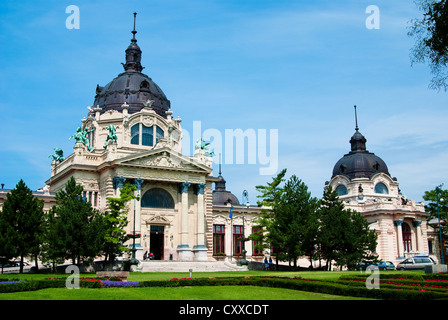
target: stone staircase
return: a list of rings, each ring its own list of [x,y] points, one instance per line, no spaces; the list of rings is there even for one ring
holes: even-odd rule
[[[139,271],[144,272],[186,272],[188,273],[191,268],[193,272],[205,272],[228,271],[246,271],[248,267],[241,267],[229,262],[225,261],[208,261],[204,262],[188,261],[170,261],[155,260],[151,261],[145,261],[140,263],[142,264],[138,266]]]

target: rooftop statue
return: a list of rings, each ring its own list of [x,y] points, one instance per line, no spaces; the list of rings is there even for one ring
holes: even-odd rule
[[[211,143],[209,142],[205,142],[204,138],[202,137],[196,141],[195,148],[195,150],[203,150],[206,156],[212,157],[214,154],[213,148],[211,151],[210,148]]]
[[[88,150],[91,151],[92,149],[92,148],[89,141],[88,134],[93,131],[95,130],[93,128],[92,130],[82,129],[81,127],[77,127],[77,132],[68,139],[74,138],[78,144],[78,142],[85,144]]]
[[[52,158],[52,160],[60,161],[61,162],[65,160],[65,157],[63,155],[63,150],[59,148],[54,148],[55,154],[49,156],[49,158]]]
[[[103,147],[106,148],[109,142],[109,141],[114,142],[116,143],[117,141],[116,129],[112,123],[111,125],[104,127],[109,131],[105,142]]]

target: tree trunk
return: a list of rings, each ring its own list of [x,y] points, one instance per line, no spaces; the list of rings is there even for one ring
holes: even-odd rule
[[[24,258],[22,254],[21,257],[20,262],[20,266],[19,273],[22,274],[23,274],[23,262]]]
[[[36,273],[39,273],[38,264],[38,254],[35,254],[35,263]]]

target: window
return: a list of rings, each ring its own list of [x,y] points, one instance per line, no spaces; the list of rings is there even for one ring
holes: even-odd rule
[[[406,223],[403,223],[402,226],[402,233],[404,250],[405,252],[409,252],[412,250],[411,237],[411,230],[410,226]]]
[[[338,196],[342,196],[348,194],[348,190],[347,190],[346,186],[341,184],[342,185],[339,185],[336,189],[336,193],[337,191]]]
[[[375,193],[386,194],[388,194],[388,190],[385,184],[384,184],[380,182],[375,185]]]
[[[98,192],[96,191],[83,191],[82,196],[83,201],[89,201],[92,207],[97,207],[98,203]]]
[[[224,244],[225,242],[225,226],[223,225],[213,225],[213,255],[220,255],[224,253],[225,252],[225,248]]]
[[[149,190],[142,196],[141,201],[141,205],[142,207],[153,208],[159,208],[174,209],[174,201],[170,194],[166,191],[162,189],[158,188],[154,188]]]
[[[140,85],[140,89],[148,89],[149,87],[149,83],[145,80],[143,80]]]
[[[131,127],[131,138],[130,143],[134,145],[153,146],[162,138],[164,137],[164,131],[158,126],[152,126],[148,127],[142,124],[136,124]],[[140,131],[141,133],[141,139],[140,136]]]
[[[139,143],[139,124],[137,124],[131,127],[131,144],[138,145]]]
[[[153,146],[153,126],[149,127],[142,125],[142,145],[147,146]]]
[[[164,137],[164,131],[158,126],[156,126],[156,142],[154,143],[158,144],[157,143],[160,139]]]
[[[243,226],[240,226],[236,225],[238,226],[233,226],[233,240],[234,250],[233,254],[236,255],[242,255],[243,241],[241,241],[243,237]]]
[[[93,128],[92,131],[88,132],[87,136],[89,143],[90,147],[92,147],[92,149],[95,145],[95,128]]]
[[[253,251],[253,255],[263,255],[262,248],[262,241],[253,241],[252,243]],[[255,234],[262,234],[262,228],[260,227],[253,227],[252,229],[252,233]]]

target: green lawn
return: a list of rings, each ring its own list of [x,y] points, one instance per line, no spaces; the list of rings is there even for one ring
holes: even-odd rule
[[[64,288],[42,290],[0,294],[0,300],[361,300],[361,298],[348,297],[316,293],[299,291],[287,289],[258,287],[231,286],[213,287],[204,286],[202,287],[181,287],[173,288],[167,287],[145,288],[113,288],[91,289],[82,288],[69,290]]]
[[[35,291],[10,293],[0,293],[0,300],[98,300],[227,300],[356,300],[361,298],[337,296],[326,294],[307,292],[278,288],[233,286],[211,287],[204,286],[202,287],[180,287],[112,288],[89,289],[85,288],[79,289],[54,288]],[[192,274],[193,278],[260,276],[299,277],[318,280],[336,280],[342,275],[347,276],[360,274],[360,271],[318,271],[284,272],[259,271],[232,272],[197,272]],[[140,273],[130,273],[128,281],[140,281],[163,280],[174,278],[188,278],[190,273]],[[37,274],[10,274],[0,275],[2,279],[36,280],[56,277],[59,278],[69,276],[62,274],[53,275]],[[81,278],[94,278],[96,274],[82,274]],[[423,270],[411,273],[418,274],[424,274]],[[392,274],[396,272],[387,271],[383,273]]]
[[[192,278],[227,277],[262,276],[295,277],[300,277],[308,279],[325,280],[336,280],[341,276],[359,275],[361,271],[302,271],[298,272],[266,271],[226,271],[222,272],[192,272]],[[164,280],[174,278],[189,278],[189,272],[171,272],[167,273],[161,272],[148,272],[144,273],[136,272],[131,272],[128,281],[139,281]],[[59,278],[68,276],[68,274],[0,274],[0,278],[5,279],[17,279],[22,280],[33,279],[37,280],[55,277]],[[406,271],[406,273],[423,275],[425,271]],[[94,278],[95,274],[81,274],[81,278]],[[403,273],[398,271],[383,271],[379,274],[386,274]]]

